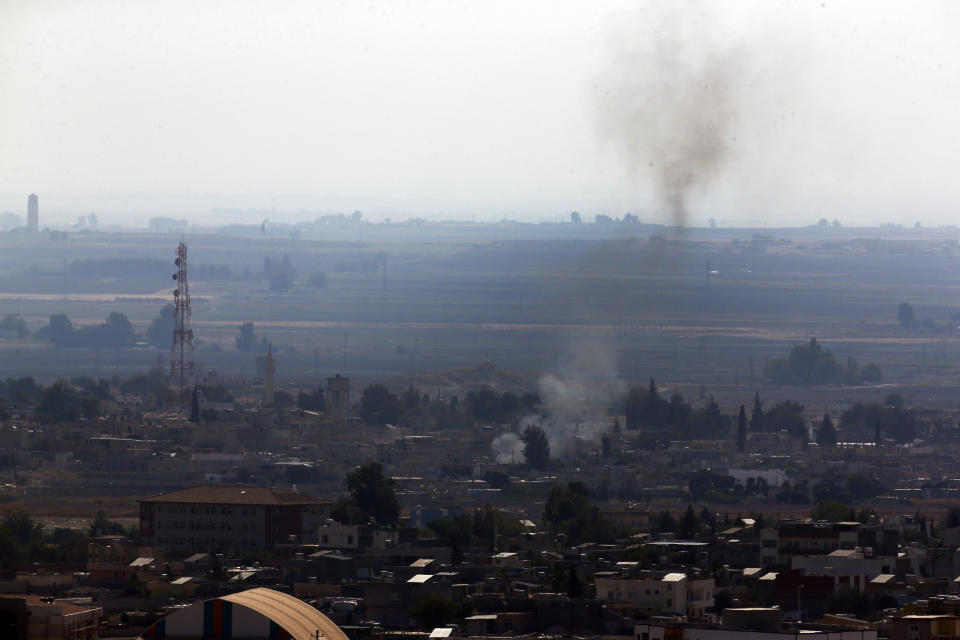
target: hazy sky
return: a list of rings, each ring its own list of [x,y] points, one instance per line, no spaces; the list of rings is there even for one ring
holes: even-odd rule
[[[960,13],[953,3],[815,2],[506,2],[152,1],[0,1],[0,209],[25,215],[27,193],[40,193],[41,218],[52,223],[95,210],[105,223],[137,223],[157,213],[210,222],[213,207],[364,211],[368,217],[565,219],[571,210],[616,215],[632,210],[645,220],[668,220],[680,187],[690,224],[799,225],[828,216],[848,225],[883,222],[954,224],[960,190],[955,168],[960,144]],[[665,182],[664,166],[681,181]]]

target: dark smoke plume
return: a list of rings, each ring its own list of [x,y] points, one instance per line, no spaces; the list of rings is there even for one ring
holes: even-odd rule
[[[744,69],[742,51],[736,46],[715,44],[712,40],[712,23],[699,4],[689,3],[670,10],[656,4],[616,28],[611,38],[613,56],[595,86],[602,135],[627,159],[633,174],[650,179],[662,204],[667,207],[675,225],[685,226],[689,199],[694,192],[704,189],[721,173],[735,143],[740,83]]]

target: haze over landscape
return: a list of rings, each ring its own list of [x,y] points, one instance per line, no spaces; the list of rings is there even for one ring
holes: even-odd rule
[[[4,96],[0,136],[0,210],[21,211],[25,192],[43,193],[48,223],[64,224],[92,210],[107,224],[141,226],[151,215],[188,215],[196,223],[223,224],[212,209],[276,209],[286,222],[307,219],[307,212],[362,209],[369,218],[561,220],[571,210],[619,216],[630,210],[645,221],[667,222],[672,214],[659,160],[676,163],[682,133],[715,126],[711,166],[699,166],[689,187],[690,225],[705,226],[710,217],[728,226],[778,227],[811,224],[822,216],[856,226],[895,223],[951,224],[960,191],[950,169],[960,130],[956,26],[960,17],[954,3],[832,2],[631,3],[492,2],[474,6],[439,2],[390,3],[236,2],[24,2],[10,0],[0,5],[0,91]]]
[[[952,2],[451,2],[0,0],[0,640],[229,640],[920,640],[960,638],[960,232],[960,184],[953,174],[960,133],[960,5]]]

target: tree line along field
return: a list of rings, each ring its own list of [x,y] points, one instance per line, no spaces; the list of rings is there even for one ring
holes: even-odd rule
[[[842,362],[849,356],[881,366],[885,382],[946,386],[960,378],[960,343],[955,332],[959,277],[955,243],[933,238],[820,240],[807,238],[757,245],[751,241],[633,237],[541,238],[534,232],[479,243],[466,231],[459,237],[446,230],[441,242],[392,235],[372,224],[363,240],[343,238],[333,241],[256,239],[209,235],[187,236],[191,264],[229,266],[230,279],[191,281],[198,363],[226,375],[253,374],[257,356],[234,349],[239,323],[249,322],[278,349],[278,377],[281,382],[313,383],[335,372],[369,380],[466,367],[488,358],[500,368],[523,372],[551,371],[576,341],[592,340],[615,353],[616,375],[640,381],[652,375],[671,384],[702,385],[718,389],[760,386],[764,362],[787,353],[792,345],[814,336]],[[113,310],[127,315],[140,335],[171,297],[175,236],[95,233],[56,243],[2,236],[0,244],[10,251],[0,263],[0,312],[20,314],[36,332],[53,313],[66,313],[76,326],[100,323]],[[127,373],[165,363],[167,352],[147,347],[115,350],[77,348],[55,349],[46,342],[0,340],[0,376],[31,374],[44,379],[61,375]],[[118,259],[168,261],[168,270],[92,277],[71,265]],[[267,257],[278,261],[285,255],[296,274],[288,291],[276,292],[258,275]],[[917,325],[903,328],[897,321],[897,306],[906,300],[916,309]],[[306,287],[307,278],[316,271],[326,274],[326,288]]]

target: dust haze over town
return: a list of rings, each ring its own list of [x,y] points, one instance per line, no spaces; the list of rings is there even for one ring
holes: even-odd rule
[[[63,637],[56,616],[70,612],[83,637],[230,637],[232,608],[256,613],[250,637],[383,637],[400,631],[432,636],[713,637],[767,632],[848,633],[905,640],[954,629],[960,537],[960,266],[959,189],[952,170],[960,128],[958,11],[953,4],[743,2],[453,3],[1,3],[0,20],[0,625],[32,638]],[[299,630],[280,611],[299,611],[310,623]]]

